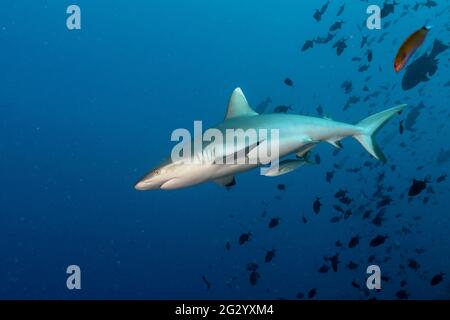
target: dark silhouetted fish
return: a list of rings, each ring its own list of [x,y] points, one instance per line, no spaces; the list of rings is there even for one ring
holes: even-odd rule
[[[349,270],[353,270],[357,269],[359,265],[356,263],[352,261],[351,261],[346,265]]]
[[[334,174],[336,172],[332,171],[329,171],[327,172],[326,173],[326,182],[331,183],[332,178],[333,180]],[[450,150],[449,152],[449,159],[450,157]]]
[[[320,201],[320,198],[317,197],[313,204],[313,210],[315,214],[318,214],[320,211],[322,205]]]
[[[278,190],[285,191],[286,189],[286,188],[285,184],[278,184],[277,187]]]
[[[227,241],[225,247],[225,248],[228,252],[231,248],[231,245],[229,241]]]
[[[362,39],[361,43],[360,48],[363,48],[368,42],[368,36],[363,36]]]
[[[304,299],[305,295],[303,294],[305,293],[299,292],[296,294],[296,298],[299,299]]]
[[[408,267],[415,271],[418,271],[419,267],[420,269],[420,264],[414,259],[409,259],[408,262]]]
[[[302,218],[302,221],[305,225],[308,221],[304,215]]]
[[[253,286],[255,286],[257,283],[260,277],[260,275],[257,271],[253,271],[250,273],[249,280],[250,284]]]
[[[343,4],[339,9],[337,15],[338,16],[339,16],[343,13],[345,8],[345,4]]]
[[[318,44],[324,44],[328,43],[334,39],[336,35],[337,34],[328,33],[327,35],[323,37],[317,36],[315,40],[315,43]]]
[[[340,56],[344,51],[347,47],[346,40],[343,38],[339,40],[332,46],[336,49],[337,56]]]
[[[319,273],[327,273],[329,271],[330,267],[327,265],[325,264],[321,266],[318,270]]]
[[[337,223],[343,218],[339,216],[335,216],[330,219],[330,223]]]
[[[360,238],[359,236],[355,236],[351,238],[348,244],[348,248],[353,248],[357,246],[359,244]]]
[[[292,87],[294,85],[293,81],[289,78],[287,78],[284,80],[284,84],[286,84],[288,86]]]
[[[385,243],[387,236],[378,235],[370,241],[369,245],[372,247],[377,247]]]
[[[407,66],[406,71],[403,77],[402,82],[402,87],[404,91],[409,90],[415,87],[420,83],[429,81],[431,77],[435,74],[438,68],[438,63],[437,56],[449,48],[449,47],[437,39],[435,39],[432,50],[430,54],[426,53]]]
[[[348,80],[344,81],[341,85],[341,88],[344,89],[345,93],[347,94],[351,92],[353,88],[352,82]]]
[[[447,174],[442,174],[444,175],[440,175],[436,180],[437,183],[441,183],[445,181],[447,177]]]
[[[408,192],[408,195],[411,197],[419,195],[422,191],[426,189],[428,181],[426,180],[422,180],[424,181],[413,179],[413,182]]]
[[[308,297],[309,299],[313,299],[316,295],[317,293],[317,289],[314,288],[312,289],[308,292]]]
[[[384,3],[380,13],[380,17],[383,18],[387,17],[388,16],[393,13],[394,13],[395,9],[395,6],[399,4],[394,1],[392,3],[386,2]]]
[[[244,233],[240,235],[239,240],[239,244],[242,245],[249,241],[251,237],[251,233],[249,231],[248,233]]]
[[[336,254],[336,255],[329,257],[325,257],[325,260],[330,262],[333,270],[335,272],[339,271],[338,270],[338,264],[340,263],[339,258],[339,254]]]
[[[338,20],[340,21],[337,21],[330,26],[329,31],[333,32],[338,30],[341,29],[344,22],[343,20]]]
[[[343,246],[340,240],[338,240],[335,242],[335,246],[338,247],[342,247]]]
[[[267,97],[264,101],[260,102],[255,108],[255,111],[260,114],[264,113],[265,112],[272,101],[270,97]]]
[[[286,113],[290,110],[292,110],[292,105],[287,106],[283,105],[279,105],[281,106],[277,106],[274,110],[275,113]]]
[[[269,222],[268,227],[270,228],[274,228],[278,226],[279,224],[280,218],[272,218]]]
[[[445,274],[443,273],[439,273],[432,277],[431,282],[430,280],[430,285],[433,286],[435,286],[439,284],[443,281],[443,278]]]
[[[403,127],[404,120],[401,120],[399,124],[399,133],[402,134],[403,134],[404,130],[404,125]]]
[[[275,256],[276,250],[274,249],[267,251],[265,257],[265,263],[271,262]]]
[[[409,298],[410,295],[406,290],[402,289],[398,291],[397,290],[396,297],[401,300],[405,300]]]
[[[303,52],[308,50],[314,47],[314,40],[306,40],[302,47],[301,51],[303,51]]]
[[[210,290],[211,286],[211,283],[207,280],[206,276],[203,275],[202,278],[203,282],[206,284],[207,290]]]
[[[316,10],[313,15],[313,17],[317,22],[321,21],[322,17],[325,13],[330,3],[330,1],[327,1],[321,8]]]

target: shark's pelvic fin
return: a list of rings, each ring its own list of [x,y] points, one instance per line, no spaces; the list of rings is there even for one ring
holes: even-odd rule
[[[249,105],[241,89],[237,87],[233,92],[230,98],[225,119],[235,118],[236,117],[249,116],[258,115],[258,113],[253,110]]]
[[[339,149],[341,149],[343,147],[340,141],[343,138],[339,138],[337,139],[333,139],[327,140],[328,143]]]
[[[274,167],[267,170],[264,174],[266,176],[273,177],[283,175],[285,174],[293,171],[299,167],[307,163],[305,160],[293,159],[287,159],[280,162],[278,168]]]
[[[235,177],[233,176],[228,176],[221,178],[220,178],[213,181],[218,184],[228,188],[235,185],[236,183]]]
[[[376,134],[387,122],[389,120],[397,114],[400,114],[407,105],[403,104],[397,106],[373,115],[368,117],[360,122],[356,126],[362,130],[362,134],[357,134],[353,137],[359,141],[364,148],[373,156],[377,159],[384,162],[386,161],[386,158],[374,139]]]

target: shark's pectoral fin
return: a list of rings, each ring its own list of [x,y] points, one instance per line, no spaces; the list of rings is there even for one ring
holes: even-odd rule
[[[228,154],[224,156],[220,156],[214,159],[214,164],[245,164],[247,159],[247,155],[250,154],[248,153],[260,145],[264,140],[261,140],[247,146],[246,147],[232,153]]]
[[[218,184],[228,188],[234,186],[236,183],[235,177],[233,176],[228,176],[221,178],[214,180],[214,182]]]
[[[267,176],[272,177],[283,175],[293,171],[299,167],[307,163],[306,161],[298,159],[294,160],[295,159],[287,159],[280,162],[278,167],[274,166],[269,168],[265,171],[263,175]]]

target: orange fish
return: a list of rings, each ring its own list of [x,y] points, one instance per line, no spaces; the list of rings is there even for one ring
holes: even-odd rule
[[[420,29],[409,36],[403,43],[400,47],[395,58],[394,63],[394,71],[398,72],[403,69],[403,68],[407,63],[410,58],[419,47],[421,46],[432,27],[430,26],[425,26]]]

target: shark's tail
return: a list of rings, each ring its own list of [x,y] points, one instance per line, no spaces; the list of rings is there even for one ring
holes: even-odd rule
[[[387,161],[383,153],[377,144],[375,140],[375,136],[379,129],[380,129],[394,116],[401,113],[401,112],[407,106],[403,104],[389,109],[373,115],[368,117],[356,124],[362,131],[358,134],[354,135],[354,138],[373,156],[377,159],[384,162]]]

